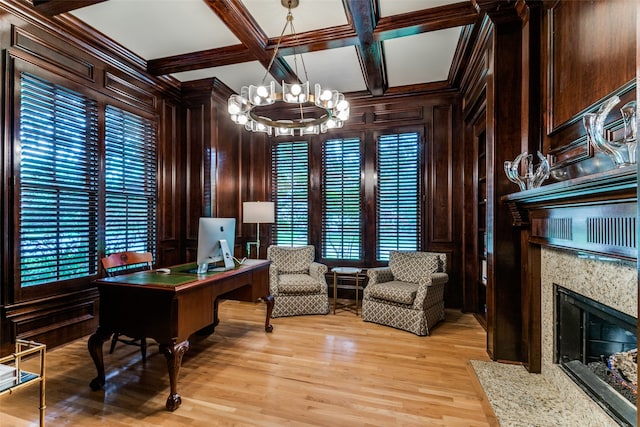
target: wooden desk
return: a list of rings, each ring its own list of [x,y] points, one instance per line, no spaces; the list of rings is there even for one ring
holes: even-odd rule
[[[157,273],[152,270],[96,280],[100,295],[99,325],[95,333],[88,339],[88,349],[97,369],[97,377],[91,381],[90,386],[95,391],[105,385],[105,374],[102,347],[115,331],[131,337],[147,337],[155,339],[166,359],[170,378],[170,393],[165,407],[172,412],[181,405],[181,398],[177,391],[177,378],[183,355],[189,348],[189,338],[194,332],[212,333],[218,322],[218,299],[229,299],[248,301],[264,300],[267,304],[265,332],[272,332],[270,321],[274,300],[269,294],[268,279],[269,260],[246,260],[244,264],[232,270],[199,275],[187,272],[196,264],[188,264],[172,267],[170,274]]]

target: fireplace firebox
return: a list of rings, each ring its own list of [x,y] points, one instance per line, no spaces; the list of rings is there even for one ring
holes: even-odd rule
[[[586,297],[556,284],[555,288],[556,320],[555,347],[556,351],[555,362],[559,364],[562,370],[614,419],[621,425],[636,426],[637,408],[637,346],[636,327],[637,319],[599,302]]]

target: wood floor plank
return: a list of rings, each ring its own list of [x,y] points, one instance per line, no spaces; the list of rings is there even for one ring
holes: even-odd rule
[[[264,306],[226,300],[220,304],[220,324],[212,336],[192,337],[190,350],[185,354],[179,374],[178,390],[182,397],[182,406],[173,413],[163,409],[170,387],[164,355],[158,353],[157,345],[150,345],[147,361],[143,364],[138,347],[119,345],[111,356],[104,346],[107,381],[104,390],[92,392],[87,384],[97,374],[87,351],[87,337],[47,352],[46,421],[49,426],[266,426],[325,427],[447,426],[482,427],[495,426],[495,418],[469,364],[469,360],[489,360],[485,350],[486,334],[472,315],[447,309],[447,320],[425,337],[366,322],[347,311],[336,314],[273,319],[274,333],[263,333]],[[38,420],[38,394],[36,387],[0,398],[0,411],[3,427],[35,426]]]

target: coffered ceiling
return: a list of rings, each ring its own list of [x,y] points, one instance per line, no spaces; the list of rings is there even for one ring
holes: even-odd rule
[[[45,14],[54,15],[66,13],[92,27],[146,61],[148,71],[155,75],[170,75],[182,82],[215,77],[236,92],[245,85],[274,80],[308,80],[343,92],[379,96],[384,94],[436,90],[454,86],[454,73],[464,59],[464,49],[470,33],[479,16],[473,0],[299,0],[299,5],[291,9],[296,35],[287,28],[272,66],[266,71],[286,22],[287,9],[277,0],[68,0],[63,2],[52,0],[33,0],[35,7]]]

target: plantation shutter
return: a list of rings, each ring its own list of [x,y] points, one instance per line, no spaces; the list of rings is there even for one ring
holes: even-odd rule
[[[281,246],[296,246],[308,244],[308,207],[309,203],[308,190],[309,175],[308,144],[305,140],[300,142],[289,142],[276,144],[272,153],[272,177],[273,199],[275,203],[276,214],[274,232],[274,242]]]
[[[95,102],[77,93],[23,72],[20,79],[19,169],[19,201],[20,205],[19,224],[20,241],[19,254],[19,280],[22,287],[32,286],[96,274],[98,260],[96,247],[98,224],[97,211],[98,185],[97,107]]]
[[[323,214],[322,218],[323,258],[328,259],[357,260],[362,259],[361,204],[361,164],[360,141],[357,137],[348,139],[335,139],[326,141],[323,147]]]
[[[389,260],[389,250],[401,250],[414,251],[419,249],[421,216],[420,201],[420,185],[419,133],[404,133],[400,134],[383,135],[378,138],[377,167],[378,176],[376,197],[377,207],[377,248],[376,255],[378,261]]]
[[[107,106],[105,121],[105,188],[106,192],[105,231],[106,254],[123,251],[154,252],[156,235],[156,138],[153,123],[143,118],[112,106]]]

